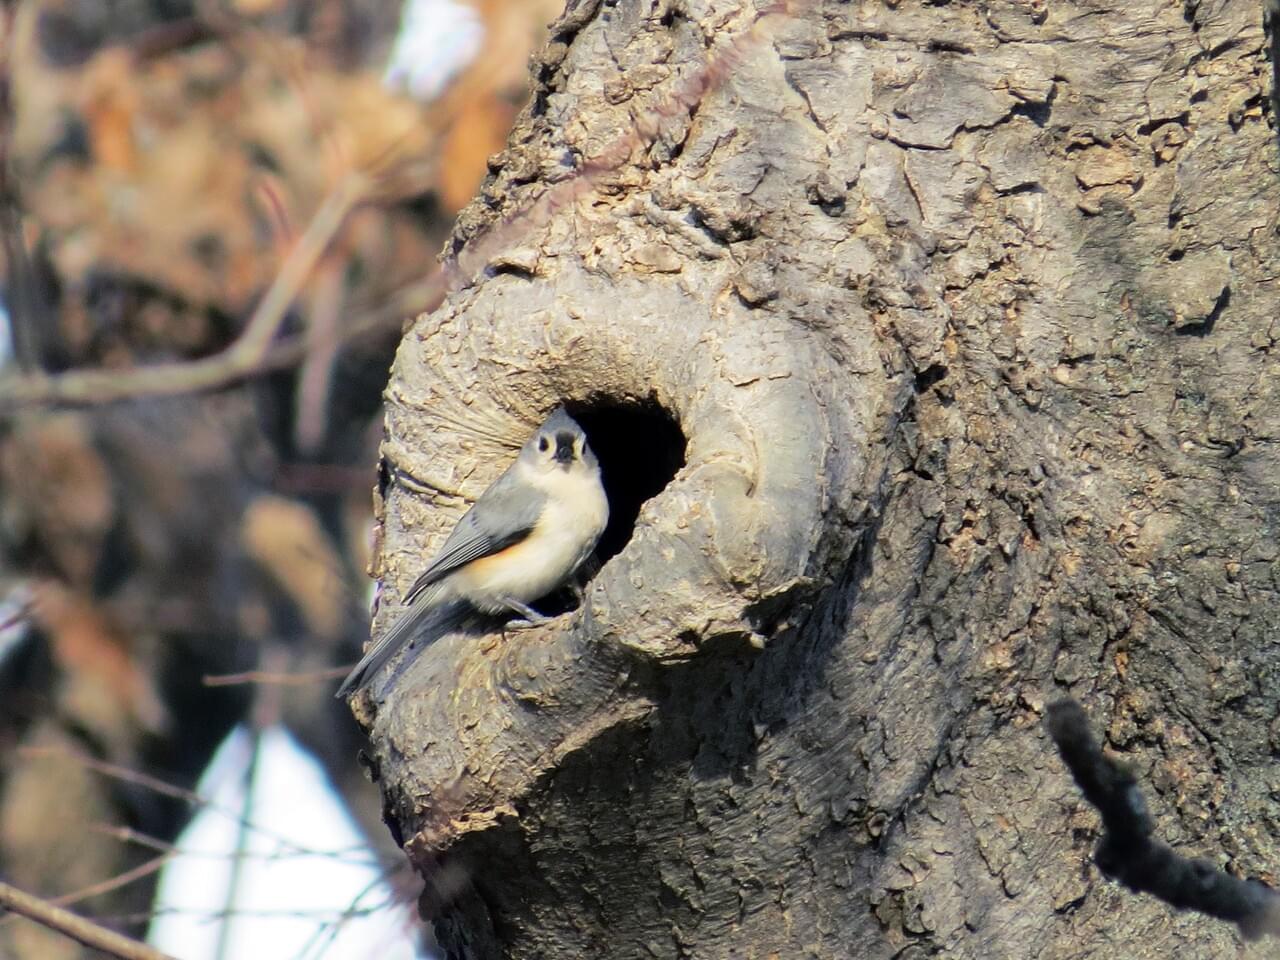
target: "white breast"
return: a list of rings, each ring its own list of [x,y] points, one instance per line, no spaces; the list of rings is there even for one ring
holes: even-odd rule
[[[536,477],[535,481],[549,498],[535,530],[523,541],[494,555],[471,563],[451,577],[452,586],[478,608],[497,613],[505,609],[497,598],[509,596],[526,604],[546,595],[564,582],[590,554],[604,529],[608,516],[608,503],[596,473],[584,471],[554,471]]]

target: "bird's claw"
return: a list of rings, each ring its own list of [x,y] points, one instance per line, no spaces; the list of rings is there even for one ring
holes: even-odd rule
[[[503,630],[524,630],[536,627],[548,622],[550,618],[544,617],[540,617],[536,620],[532,620],[524,618],[510,620],[503,624]]]
[[[540,625],[547,622],[550,618],[544,616],[526,604],[513,598],[504,598],[503,603],[506,607],[521,617],[521,621],[512,621],[508,623],[522,622],[525,626],[515,628],[520,629]]]

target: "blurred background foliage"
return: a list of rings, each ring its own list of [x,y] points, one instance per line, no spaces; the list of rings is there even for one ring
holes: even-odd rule
[[[544,0],[475,0],[460,18],[443,16],[444,0],[398,5],[364,0],[24,0],[2,4],[3,62],[0,83],[0,232],[6,324],[0,324],[0,868],[0,872],[25,890],[51,899],[76,893],[74,907],[138,936],[144,933],[157,873],[148,867],[193,814],[192,789],[216,747],[240,723],[259,731],[280,723],[315,755],[373,843],[398,857],[381,823],[378,796],[355,762],[361,739],[343,704],[331,699],[338,668],[356,658],[367,631],[370,496],[381,429],[380,395],[403,322],[430,303],[426,286],[453,215],[475,192],[526,96],[527,62],[561,4]],[[105,403],[5,403],[6,383],[91,368],[124,378],[139,367],[212,358],[234,344],[316,217],[356,176],[361,187],[307,264],[306,279],[269,333],[304,345],[284,362],[262,363],[217,389],[191,393],[182,383]],[[87,957],[83,948],[26,922],[0,921],[0,957]]]

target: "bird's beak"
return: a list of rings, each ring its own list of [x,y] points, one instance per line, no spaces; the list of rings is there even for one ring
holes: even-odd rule
[[[555,460],[566,466],[574,461],[574,437],[572,433],[566,432],[558,432],[556,435],[556,443]]]

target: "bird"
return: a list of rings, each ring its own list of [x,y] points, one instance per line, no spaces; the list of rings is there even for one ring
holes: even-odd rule
[[[556,408],[525,443],[514,462],[484,492],[457,523],[442,548],[401,599],[408,608],[369,649],[335,693],[339,699],[353,695],[373,680],[383,666],[411,641],[421,638],[424,646],[479,615],[516,614],[532,625],[547,620],[528,605],[564,584],[592,554],[608,522],[609,506],[598,461],[581,426],[560,406]]]

